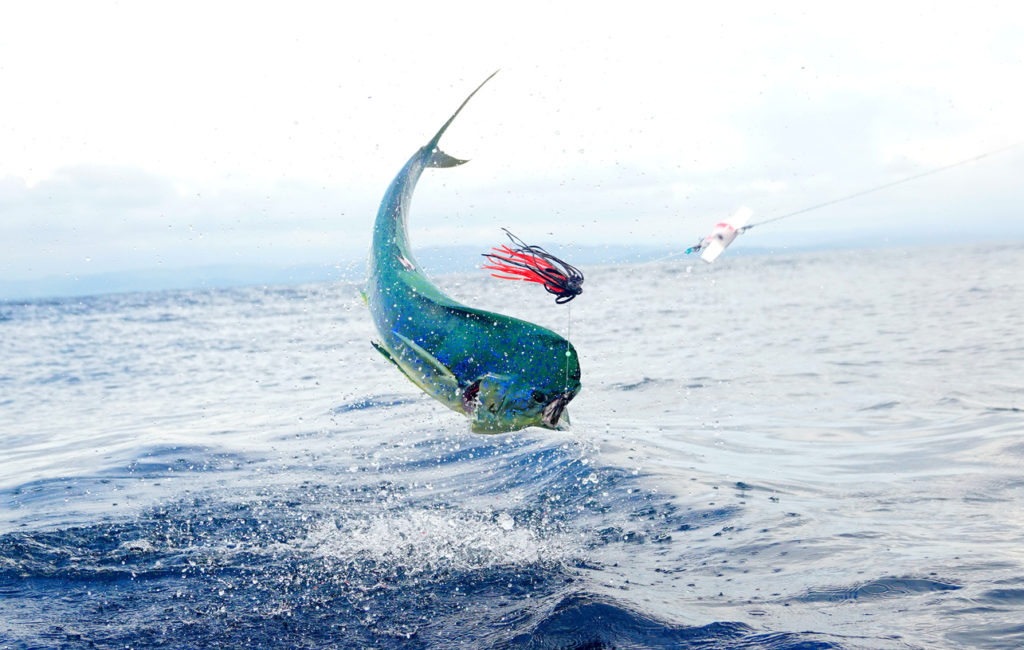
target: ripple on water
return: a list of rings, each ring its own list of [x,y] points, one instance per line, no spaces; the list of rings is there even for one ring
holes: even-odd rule
[[[960,589],[959,585],[923,578],[899,578],[891,577],[874,580],[866,583],[844,587],[840,587],[812,590],[794,599],[801,602],[831,602],[849,600],[861,600],[895,598],[916,594],[940,591],[950,591]]]

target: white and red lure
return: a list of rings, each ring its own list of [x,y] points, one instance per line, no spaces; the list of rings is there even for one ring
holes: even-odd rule
[[[559,304],[567,303],[581,293],[584,276],[578,269],[546,251],[544,248],[527,244],[507,230],[503,229],[514,247],[507,245],[492,248],[492,252],[482,254],[491,263],[481,268],[501,272],[490,274],[496,278],[534,282],[541,284],[547,292],[556,296],[555,301]]]
[[[685,250],[687,254],[701,252],[701,259],[708,263],[712,262],[734,241],[736,237],[747,229],[746,225],[753,213],[749,208],[743,207],[727,219],[716,224],[709,235],[696,245]]]

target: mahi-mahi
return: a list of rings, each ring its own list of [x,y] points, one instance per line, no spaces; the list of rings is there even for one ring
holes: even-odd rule
[[[365,296],[381,339],[373,342],[374,347],[420,389],[453,410],[469,417],[473,432],[492,433],[512,431],[534,426],[561,430],[567,422],[566,404],[579,392],[581,374],[576,350],[568,340],[548,329],[523,320],[462,305],[442,292],[427,278],[409,248],[407,222],[413,191],[424,169],[453,167],[466,163],[441,151],[437,144],[454,119],[492,74],[467,98],[430,141],[408,160],[386,191],[375,221]]]

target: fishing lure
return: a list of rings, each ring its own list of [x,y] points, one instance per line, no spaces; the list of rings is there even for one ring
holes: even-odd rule
[[[1017,142],[1007,146],[954,162],[950,164],[924,171],[916,174],[797,210],[753,223],[747,223],[752,213],[747,207],[742,208],[728,219],[717,224],[709,235],[685,250],[685,254],[701,253],[701,258],[706,262],[711,263],[740,235],[757,226],[789,218],[870,194],[980,160],[989,156],[1023,146],[1024,142]]]
[[[727,219],[716,224],[711,233],[695,245],[685,250],[686,254],[700,252],[703,260],[708,263],[713,262],[735,239],[739,235],[746,231],[750,227],[746,225],[753,213],[749,208],[743,207]]]
[[[567,303],[582,292],[583,274],[575,267],[558,258],[539,246],[528,245],[503,227],[503,229],[514,247],[507,245],[492,248],[492,252],[482,254],[490,263],[482,268],[502,273],[490,273],[495,278],[529,281],[541,284],[547,292],[556,296],[555,301],[559,304]]]

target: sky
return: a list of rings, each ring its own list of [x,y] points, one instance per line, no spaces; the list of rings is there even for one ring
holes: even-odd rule
[[[740,206],[750,206],[757,222],[1024,141],[1024,12],[1010,3],[827,3],[514,3],[436,2],[370,3],[114,2],[8,3],[0,29],[0,280],[220,265],[342,264],[365,256],[379,199],[397,171],[489,73],[501,70],[471,102],[441,142],[446,152],[472,162],[456,169],[427,171],[416,192],[410,226],[413,246],[487,246],[502,241],[501,226],[534,243],[687,247]],[[1024,146],[922,179],[753,230],[734,246],[801,247],[849,243],[1024,239]]]

